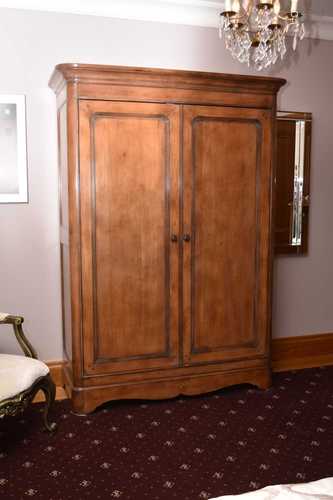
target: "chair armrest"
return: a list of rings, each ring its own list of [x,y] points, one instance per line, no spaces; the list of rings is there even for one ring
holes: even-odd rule
[[[22,324],[24,322],[24,318],[20,316],[9,315],[5,315],[0,321],[0,325],[5,324],[12,324],[14,332],[17,340],[25,355],[26,356],[32,358],[37,359],[37,354],[33,347],[25,336],[23,331]]]
[[[14,324],[15,322],[19,322],[23,323],[24,319],[24,318],[20,316],[16,316],[4,313],[0,313],[0,325],[3,324]]]

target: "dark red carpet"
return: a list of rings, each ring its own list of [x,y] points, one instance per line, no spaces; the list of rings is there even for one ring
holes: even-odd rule
[[[40,405],[35,405],[22,416],[0,421],[0,497],[6,499],[25,499],[29,497],[48,500],[120,498],[124,500],[185,500],[206,499],[225,494],[238,494],[274,483],[305,482],[333,475],[333,367],[328,367],[274,375],[274,387],[266,392],[243,386],[199,397],[177,399],[159,402],[127,402],[113,403],[87,417],[73,416],[69,401],[56,403],[53,415],[59,426],[58,434],[51,436],[41,431]]]

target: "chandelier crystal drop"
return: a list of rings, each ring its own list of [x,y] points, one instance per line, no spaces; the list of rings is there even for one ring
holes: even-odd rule
[[[281,13],[280,0],[224,0],[224,9],[220,15],[220,23],[219,32],[220,38],[224,37],[226,47],[239,62],[254,66],[256,70],[260,71],[269,67],[277,62],[278,58],[283,59],[287,51],[286,36],[293,36],[292,47],[296,50],[298,40],[302,40],[306,34],[302,20],[302,13],[297,10],[298,0],[289,0],[289,8],[287,12]]]

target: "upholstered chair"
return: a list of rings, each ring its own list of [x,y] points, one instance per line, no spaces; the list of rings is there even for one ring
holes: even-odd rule
[[[51,378],[47,365],[38,359],[34,349],[25,336],[22,327],[23,317],[0,313],[0,325],[12,325],[15,336],[23,351],[25,356],[21,355],[0,354],[0,418],[7,416],[12,416],[24,410],[32,401],[39,390],[43,391],[46,401],[44,409],[44,421],[46,429],[51,432],[56,429],[56,424],[49,421],[49,411],[55,399],[55,386]]]

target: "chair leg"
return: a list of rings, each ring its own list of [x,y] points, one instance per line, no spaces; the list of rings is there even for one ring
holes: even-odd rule
[[[40,388],[43,392],[46,400],[45,404],[43,417],[44,421],[45,428],[50,432],[54,432],[57,427],[56,423],[50,422],[49,417],[49,411],[55,401],[56,389],[55,385],[50,376],[51,375],[47,375],[42,382]]]

